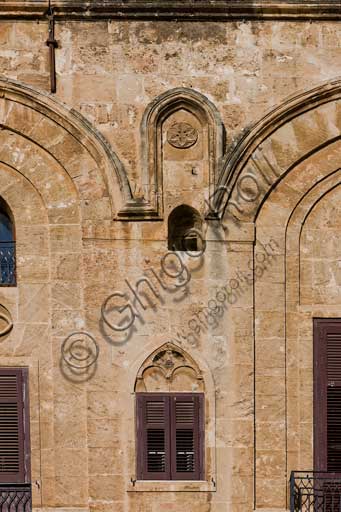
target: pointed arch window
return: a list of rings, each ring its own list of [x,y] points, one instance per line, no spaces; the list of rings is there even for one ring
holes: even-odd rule
[[[14,225],[10,211],[5,202],[0,199],[0,286],[14,286],[16,283],[16,268],[15,245],[15,240]]]
[[[204,383],[200,370],[193,360],[181,349],[169,343],[157,350],[145,361],[138,374],[135,388],[136,394],[137,480],[204,480],[205,418],[204,408],[205,404]]]

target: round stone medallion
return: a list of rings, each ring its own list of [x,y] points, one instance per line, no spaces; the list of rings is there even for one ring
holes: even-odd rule
[[[194,145],[197,141],[198,137],[198,130],[189,124],[184,122],[172,124],[167,133],[167,139],[170,145],[176,148],[181,149],[186,149]]]
[[[5,306],[4,306],[0,304],[0,338],[5,336],[12,330],[13,326],[13,321],[10,313]]]

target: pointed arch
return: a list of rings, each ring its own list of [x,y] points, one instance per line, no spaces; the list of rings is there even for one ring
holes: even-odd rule
[[[134,218],[155,219],[163,217],[163,194],[162,131],[163,124],[171,115],[181,110],[191,114],[202,128],[204,137],[208,147],[207,156],[208,162],[209,186],[212,191],[216,180],[218,165],[222,157],[224,148],[224,128],[219,112],[209,99],[195,90],[184,88],[175,88],[159,96],[146,108],[141,125],[142,185],[144,198],[139,207],[136,202],[132,202],[131,207],[126,207],[119,215]]]
[[[279,478],[276,493],[280,498],[284,509],[287,477],[292,469],[313,466],[313,436],[307,437],[308,429],[313,435],[313,318],[321,316],[332,317],[339,315],[339,301],[337,284],[335,295],[329,294],[329,281],[322,272],[327,268],[333,281],[338,277],[337,253],[328,243],[333,240],[333,228],[322,237],[324,227],[322,209],[328,212],[338,203],[340,178],[340,98],[331,101],[309,110],[286,125],[286,149],[281,155],[282,171],[257,206],[257,212],[246,214],[239,226],[240,239],[244,240],[242,231],[246,224],[254,219],[256,240],[248,244],[250,257],[254,263],[253,303],[255,362],[255,424],[256,440],[263,437],[268,431],[261,422],[264,409],[282,408],[277,418],[271,417],[272,429],[279,429],[286,423],[286,433],[281,443],[269,441],[268,449],[283,457],[283,462],[276,470]],[[256,469],[255,476],[258,490],[269,484],[270,478],[264,474],[267,463],[256,441]],[[297,375],[304,372],[304,389],[297,390]],[[285,388],[274,390],[270,376],[277,382],[285,383]],[[264,506],[262,494],[258,491],[256,497],[258,507]],[[323,256],[319,259],[312,246],[323,249]],[[303,442],[296,443],[296,439],[310,441],[303,447]],[[272,145],[279,141],[271,135]],[[296,406],[285,408],[284,403],[292,404]],[[309,231],[313,227],[314,233],[311,239]],[[285,141],[284,131],[282,132],[282,145]],[[268,260],[263,267],[260,261]],[[233,319],[238,322],[238,312]],[[322,129],[325,122],[329,128]],[[298,129],[303,136],[300,141]],[[311,402],[307,407],[307,396]],[[302,419],[304,409],[304,425]],[[312,223],[309,229],[308,221]],[[271,324],[266,321],[271,318]]]
[[[338,78],[291,97],[271,111],[251,127],[244,131],[238,143],[231,147],[224,158],[221,174],[215,191],[211,198],[209,207],[211,212],[225,220],[230,219],[233,215],[235,222],[253,223],[257,217],[260,207],[271,191],[282,178],[299,163],[322,148],[336,140],[341,136],[341,79]]]
[[[93,188],[97,193],[109,199],[111,210],[113,216],[132,195],[127,175],[121,162],[101,133],[85,118],[73,109],[68,107],[48,94],[34,89],[17,81],[0,78],[0,125],[1,129],[20,136],[44,150],[62,166],[74,183],[80,196],[84,195],[84,188],[88,192]],[[84,182],[95,178],[96,187],[85,187]],[[97,189],[102,186],[101,192]]]
[[[130,405],[137,415],[136,400],[139,395],[149,396],[161,395],[165,396],[177,394],[187,396],[204,395],[204,429],[205,433],[204,452],[204,479],[200,485],[200,491],[215,491],[216,471],[216,395],[214,379],[211,370],[198,351],[192,354],[171,340],[155,348],[155,343],[151,341],[150,345],[154,347],[150,347],[151,353],[146,357],[144,349],[144,356],[140,355],[139,360],[129,367],[129,375],[134,377],[134,382],[131,378],[131,384],[134,388],[134,393],[132,393]],[[146,373],[149,380],[151,370],[155,371],[158,377],[167,383],[167,388],[156,388],[146,386]],[[137,440],[134,422],[130,422],[131,426],[128,432],[129,440],[134,448],[137,455]],[[135,482],[132,490],[136,491],[145,490],[152,490],[154,485],[147,481]],[[177,482],[173,480],[170,484],[178,490],[187,490],[181,481]],[[137,477],[135,461],[133,457],[129,462],[130,471]],[[160,483],[157,490],[170,491],[169,482]],[[179,379],[178,372],[183,372]],[[190,387],[185,386],[190,382]]]
[[[184,388],[180,391],[204,391],[204,383],[202,374],[199,367],[191,356],[181,348],[169,342],[156,349],[150,356],[145,359],[137,374],[135,385],[135,391],[172,391],[174,386],[181,387],[181,383],[178,382],[180,377]]]

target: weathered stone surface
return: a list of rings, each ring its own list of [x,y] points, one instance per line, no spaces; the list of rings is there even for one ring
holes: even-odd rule
[[[36,22],[47,2],[0,2],[0,196],[9,206],[15,225],[17,260],[17,287],[0,287],[0,365],[29,367],[32,467],[33,505],[43,511],[154,512],[158,511],[219,512],[284,511],[287,506],[287,481],[290,470],[309,469],[313,464],[313,317],[338,317],[341,303],[340,228],[341,131],[339,22],[321,19],[334,12],[332,7],[302,6],[302,20],[278,20],[282,15],[299,16],[299,7],[282,3],[270,22],[271,6],[243,6],[253,19],[223,20],[226,2],[204,2],[197,2],[197,22],[190,21],[187,2],[154,2],[154,9],[169,20],[140,19],[142,2],[93,2],[86,12],[78,1],[79,19],[72,18],[72,2],[56,2],[56,95],[50,94],[46,19]],[[136,482],[135,391],[205,392],[205,482]],[[181,203],[195,208],[203,221],[204,255],[198,258],[180,252],[168,257],[168,216]],[[138,315],[124,332],[111,329],[100,314],[105,299],[118,290]],[[87,339],[93,364],[84,369],[72,367],[61,348],[67,337],[84,331],[91,335]],[[151,359],[164,345],[176,347],[187,363],[168,376]],[[112,325],[125,319],[108,301],[107,319]],[[320,21],[302,21],[308,11]],[[129,8],[136,9],[130,18],[120,19]],[[183,8],[176,21],[170,8]],[[219,184],[221,195],[212,200],[211,194]],[[237,1],[228,16],[242,7]],[[216,207],[223,218],[214,220]]]

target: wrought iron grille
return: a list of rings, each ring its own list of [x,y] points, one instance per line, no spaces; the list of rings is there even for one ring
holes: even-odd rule
[[[0,512],[31,512],[32,508],[31,503],[31,484],[0,484]]]
[[[16,284],[16,270],[15,247],[15,242],[0,242],[0,285],[10,286]]]
[[[292,472],[290,480],[290,512],[341,512],[341,475],[337,475],[325,472],[312,472]]]

